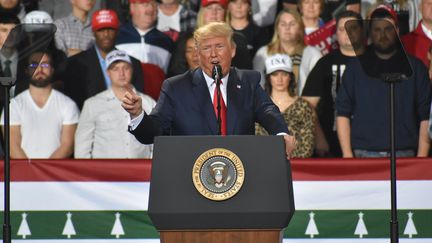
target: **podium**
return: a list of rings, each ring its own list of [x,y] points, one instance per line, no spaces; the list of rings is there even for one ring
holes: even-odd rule
[[[282,241],[282,229],[286,227],[295,212],[290,163],[286,160],[285,151],[285,144],[282,136],[164,136],[155,138],[155,146],[151,177],[148,213],[154,225],[160,233],[161,243],[199,243],[203,242],[246,243],[262,242],[269,243]]]

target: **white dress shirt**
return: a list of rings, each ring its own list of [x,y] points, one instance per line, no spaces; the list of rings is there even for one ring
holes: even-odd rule
[[[153,149],[152,145],[142,145],[127,129],[127,125],[130,119],[128,112],[121,107],[121,102],[114,94],[111,88],[86,100],[84,104],[75,137],[75,158],[151,158]],[[146,112],[150,112],[156,103],[153,99],[146,95],[138,93],[142,97],[143,107]]]

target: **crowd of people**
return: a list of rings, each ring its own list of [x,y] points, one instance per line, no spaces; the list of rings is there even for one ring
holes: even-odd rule
[[[197,104],[210,107],[216,91],[211,82],[211,69],[216,62],[222,66],[221,91],[228,123],[224,134],[289,134],[294,137],[296,146],[287,148],[292,158],[320,157],[380,157],[389,155],[390,119],[389,84],[383,81],[382,74],[401,72],[403,77],[395,84],[396,130],[396,148],[398,156],[428,156],[430,149],[431,126],[432,30],[432,0],[416,0],[418,9],[408,0],[278,0],[109,0],[0,0],[0,77],[16,78],[16,85],[10,88],[10,156],[15,159],[36,158],[152,158],[152,137],[159,135],[206,134],[208,128],[205,124],[210,114],[195,112],[201,109]],[[33,51],[11,43],[11,31],[22,23],[35,28],[22,28],[27,32],[40,33],[42,26],[47,25],[56,30],[53,39],[41,46],[35,39],[25,44]],[[254,108],[244,109],[245,101],[236,104],[230,98],[230,83],[238,82],[234,88],[239,89],[249,83],[256,100],[249,100]],[[194,89],[186,91],[187,80],[196,85],[207,82],[210,96],[195,96]],[[271,115],[277,126],[265,119],[264,107],[273,111],[277,108],[281,116]],[[231,121],[234,109],[237,113],[235,121],[244,123],[233,128]],[[4,93],[0,91],[0,106],[8,105]],[[147,126],[155,127],[156,121],[159,130],[148,135]],[[285,119],[286,128],[279,127],[279,119]],[[263,92],[252,86],[256,82]],[[267,105],[267,96],[272,102]]]

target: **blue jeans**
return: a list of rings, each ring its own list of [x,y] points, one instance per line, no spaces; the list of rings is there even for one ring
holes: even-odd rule
[[[354,149],[354,156],[358,158],[362,158],[381,157],[390,157],[390,151],[385,152],[381,151],[375,151],[358,149]],[[415,157],[416,155],[415,151],[413,150],[396,150],[396,157]]]

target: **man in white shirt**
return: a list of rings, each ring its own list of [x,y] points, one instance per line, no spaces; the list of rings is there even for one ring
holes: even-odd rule
[[[84,104],[75,137],[75,158],[151,158],[153,149],[152,145],[144,145],[138,142],[134,136],[127,131],[127,127],[129,120],[129,113],[124,110],[121,106],[121,100],[128,89],[132,88],[131,81],[133,69],[131,60],[125,51],[114,50],[106,55],[107,72],[112,82],[110,88],[86,100]],[[135,91],[139,94],[143,102],[143,107],[146,112],[150,112],[156,103],[152,98],[139,92]]]
[[[177,41],[180,34],[187,31],[191,31],[195,28],[196,22],[197,14],[183,5],[179,0],[161,0],[158,6],[157,29],[166,34],[175,42]]]
[[[73,143],[75,130],[79,115],[79,111],[75,103],[68,97],[57,91],[52,88],[52,77],[54,73],[51,55],[47,52],[39,51],[30,55],[28,61],[27,74],[31,76],[29,88],[12,99],[10,105],[10,150],[11,158],[17,159],[34,158],[67,158],[71,156],[73,152]],[[4,114],[2,114],[1,122],[3,126],[3,118]]]

